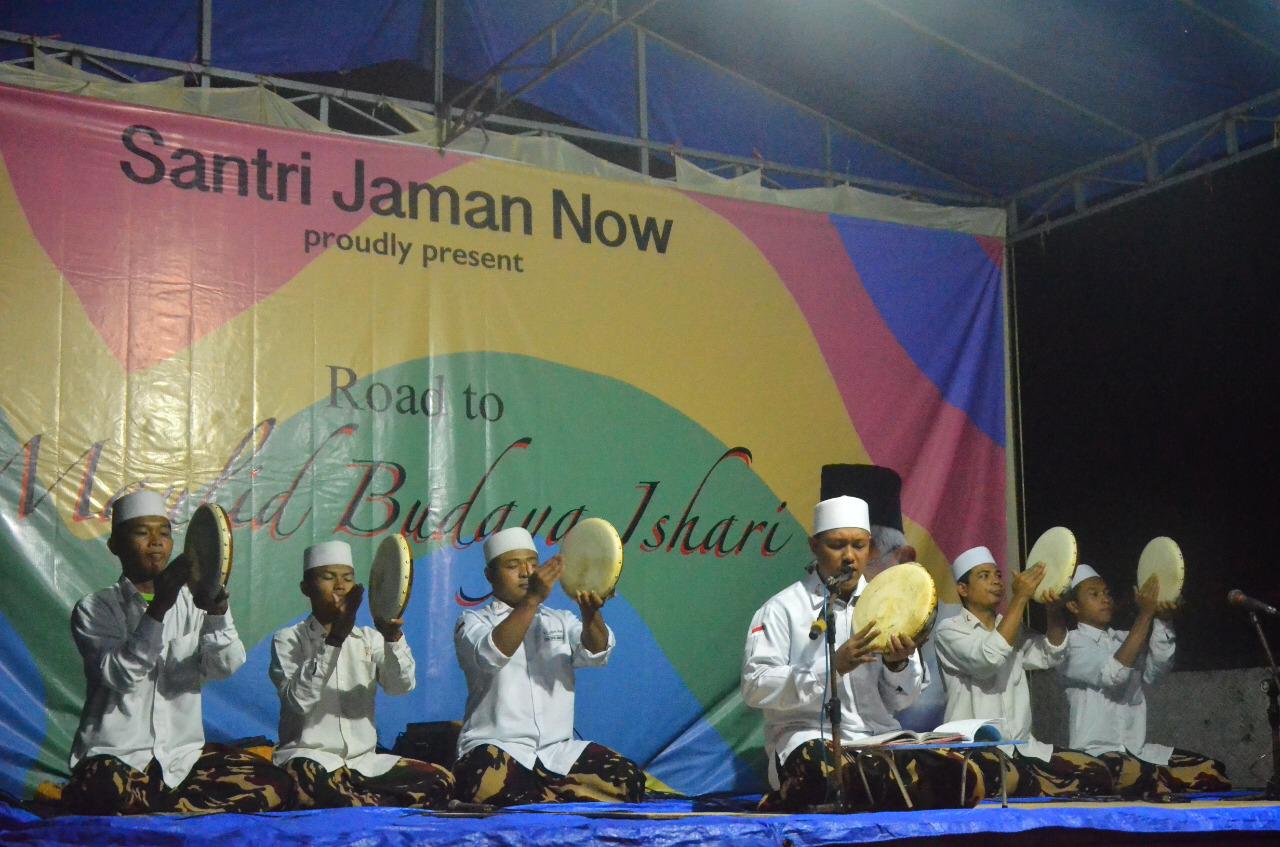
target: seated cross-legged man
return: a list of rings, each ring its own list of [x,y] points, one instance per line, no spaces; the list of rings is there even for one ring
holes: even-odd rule
[[[1012,597],[1003,616],[997,611],[1004,598],[1004,580],[988,547],[975,547],[955,558],[952,570],[964,610],[938,624],[933,636],[946,692],[946,721],[999,718],[1004,737],[1025,743],[1008,749],[1008,757],[995,752],[980,752],[974,757],[983,766],[987,787],[993,791],[1003,766],[1007,793],[1017,796],[1058,796],[1078,794],[1111,794],[1111,776],[1104,762],[1081,751],[1056,747],[1033,738],[1029,683],[1025,671],[1055,667],[1066,657],[1066,619],[1059,597],[1047,595],[1047,634],[1023,632],[1022,617],[1033,594],[1044,578],[1045,566],[1039,563],[1013,576]]]
[[[493,601],[484,608],[464,611],[455,628],[455,648],[469,691],[455,769],[460,800],[502,806],[530,803],[591,800],[636,803],[644,798],[645,775],[634,762],[600,744],[574,738],[575,669],[605,665],[616,641],[601,612],[606,599],[586,591],[575,596],[581,617],[543,605],[564,568],[558,556],[540,566],[531,533],[519,526],[495,532],[484,542],[485,574],[493,589]]]
[[[112,528],[107,548],[119,559],[122,575],[114,585],[86,596],[75,605],[71,621],[72,634],[82,657],[87,685],[86,698],[70,754],[71,778],[62,795],[65,806],[80,814],[134,814],[156,812],[271,811],[285,807],[291,800],[292,784],[286,773],[255,754],[205,742],[201,695],[205,682],[227,678],[244,663],[246,654],[233,623],[225,588],[215,596],[197,597],[186,587],[191,564],[181,555],[171,563],[172,531],[164,499],[152,491],[142,491],[120,497],[112,504]]]
[[[1069,703],[1070,745],[1100,758],[1110,768],[1116,791],[1124,795],[1159,795],[1189,791],[1217,791],[1231,789],[1223,763],[1198,753],[1152,742],[1147,739],[1145,691],[1172,668],[1176,636],[1169,620],[1174,604],[1160,604],[1158,578],[1153,576],[1135,592],[1137,615],[1129,631],[1111,629],[1113,602],[1106,582],[1091,566],[1082,564],[1076,568],[1066,607],[1078,623],[1067,639],[1067,658],[1057,667]]]
[[[857,740],[902,728],[893,715],[913,703],[926,683],[917,647],[908,637],[892,636],[888,649],[879,653],[871,646],[879,634],[873,622],[858,632],[852,631],[853,607],[867,584],[862,575],[872,548],[867,502],[856,497],[839,496],[820,501],[815,509],[814,528],[809,544],[815,560],[806,576],[770,598],[753,616],[745,645],[740,688],[746,705],[763,711],[770,780],[773,788],[760,802],[765,810],[800,810],[834,800],[827,788],[834,761],[829,724],[822,713],[827,695],[828,665],[824,639],[812,637],[812,630],[830,590],[834,607],[836,685],[842,705],[843,785],[847,806],[860,810],[894,810],[907,808],[904,791],[915,809],[973,806],[984,797],[984,782],[979,768],[956,752],[934,749],[896,752],[900,780],[893,772],[886,756],[858,751]]]
[[[378,623],[378,629],[354,626],[364,590],[355,580],[350,547],[343,541],[314,544],[304,552],[302,590],[311,602],[312,612],[303,622],[278,631],[274,636],[269,674],[281,698],[280,739],[274,758],[296,779],[299,808],[379,806],[442,808],[451,800],[454,784],[451,772],[436,764],[376,751],[375,696],[378,687],[390,695],[405,695],[415,688],[415,664],[398,618]]]

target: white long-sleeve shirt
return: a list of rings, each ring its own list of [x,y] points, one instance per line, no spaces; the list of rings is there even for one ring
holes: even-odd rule
[[[1133,668],[1126,667],[1115,659],[1115,654],[1128,636],[1128,632],[1080,624],[1069,634],[1066,660],[1057,668],[1065,689],[1070,712],[1070,747],[1095,755],[1111,751],[1126,750],[1141,759],[1159,765],[1167,765],[1173,747],[1146,742],[1146,704],[1144,687],[1155,682],[1172,668],[1176,644],[1173,629],[1159,618],[1153,624],[1147,649],[1141,653]]]
[[[280,697],[279,743],[272,757],[278,766],[298,756],[315,760],[329,772],[345,765],[368,777],[379,776],[393,767],[400,757],[376,752],[375,697],[379,684],[389,695],[407,694],[415,688],[415,663],[405,638],[388,644],[375,628],[355,627],[339,648],[325,644],[326,629],[311,615],[305,621],[278,631],[273,638],[269,675]]]
[[[776,760],[784,760],[801,744],[830,734],[823,712],[824,702],[828,699],[825,636],[810,640],[809,629],[821,613],[825,590],[817,574],[810,574],[770,598],[753,616],[745,644],[740,690],[746,705],[763,711],[770,780],[777,787]],[[841,738],[852,740],[902,728],[893,715],[915,701],[926,682],[917,651],[900,672],[890,671],[881,660],[860,666],[838,678],[842,709]],[[835,641],[838,647],[850,638],[854,604],[835,601]],[[854,596],[860,596],[867,583],[860,577]]]
[[[1047,761],[1052,757],[1052,745],[1033,738],[1030,694],[1025,669],[1040,670],[1058,666],[1066,656],[1067,642],[1052,645],[1045,636],[1037,633],[1024,634],[1016,648],[1008,643],[996,628],[989,630],[966,608],[960,613],[941,622],[934,630],[934,642],[946,692],[945,721],[1000,718],[1003,736],[1027,742],[1017,748],[1021,755]],[[996,627],[1004,616],[996,616]]]
[[[144,771],[153,758],[159,763],[165,785],[174,789],[185,779],[205,744],[200,690],[206,681],[227,678],[244,663],[246,655],[229,612],[215,616],[198,609],[185,585],[161,623],[146,614],[148,603],[129,580],[123,577],[113,585],[82,598],[71,613],[72,635],[82,657],[87,686],[85,702],[68,761],[73,769],[84,758],[111,754],[136,770]]]
[[[566,775],[589,742],[573,739],[575,668],[605,666],[616,642],[611,628],[605,650],[593,654],[582,643],[582,622],[572,613],[540,606],[520,646],[510,658],[498,650],[491,633],[512,612],[512,607],[496,599],[480,610],[465,610],[455,626],[455,649],[469,689],[466,710],[458,745],[458,756],[487,743],[500,748],[530,770],[538,759],[550,771]]]

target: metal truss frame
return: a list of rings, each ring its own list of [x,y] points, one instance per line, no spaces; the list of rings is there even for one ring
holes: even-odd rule
[[[396,104],[442,117],[437,144],[443,148],[471,129],[490,127],[517,133],[540,133],[636,150],[641,174],[649,174],[652,156],[683,156],[715,171],[761,170],[767,185],[770,173],[822,185],[849,185],[891,195],[959,205],[1001,205],[1006,209],[1009,241],[1016,242],[1276,148],[1280,143],[1280,90],[1270,92],[1149,140],[1124,126],[931,29],[883,0],[862,1],[935,41],[1069,109],[1126,140],[1127,149],[1000,198],[982,190],[646,29],[635,20],[662,0],[639,0],[620,16],[617,0],[580,0],[568,12],[497,63],[483,77],[446,103],[443,96],[444,0],[423,0],[435,3],[434,103],[411,101],[222,68],[213,63],[212,25],[214,0],[201,0],[197,62],[181,62],[0,30],[0,41],[29,46],[120,80],[134,80],[124,65],[191,75],[205,88],[216,82],[266,85],[328,124],[333,108],[358,117],[371,135],[397,135],[411,130],[377,114],[381,106]],[[812,168],[649,140],[646,44],[656,40],[822,121],[827,167]],[[624,27],[631,27],[636,37],[638,137],[501,115],[499,111]],[[839,131],[959,186],[956,190],[938,189],[840,172],[831,167],[832,136]],[[1253,44],[1259,40],[1191,0],[1178,1]],[[587,33],[601,15],[608,20],[592,34]],[[534,53],[547,59],[521,62]],[[9,62],[30,63],[30,57]]]
[[[178,61],[0,30],[0,42],[27,46],[79,67],[87,65],[120,81],[138,81],[124,67],[138,67],[191,76],[207,87],[211,81],[265,86],[311,112],[326,125],[334,107],[357,114],[368,122],[372,134],[383,136],[405,134],[412,131],[377,117],[379,107],[397,105],[437,115],[445,113],[433,103],[378,95],[304,82],[277,76],[248,73],[199,62]],[[819,168],[804,167],[760,158],[741,156],[572,126],[496,114],[484,114],[475,125],[518,133],[537,133],[578,140],[601,142],[639,151],[643,173],[651,156],[682,157],[739,173],[756,169],[810,181],[816,185],[847,185],[894,196],[963,205],[998,205],[998,199],[984,193],[936,189]],[[7,64],[30,65],[34,60],[29,56],[8,60]]]

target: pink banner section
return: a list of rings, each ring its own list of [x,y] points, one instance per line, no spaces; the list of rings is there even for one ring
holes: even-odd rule
[[[243,124],[90,99],[0,86],[0,108],[13,119],[0,123],[0,152],[33,234],[76,293],[105,343],[129,372],[146,369],[182,350],[275,292],[324,251],[305,249],[303,232],[350,233],[370,215],[368,206],[347,213],[329,198],[335,190],[352,199],[359,176],[366,184],[382,173],[410,173],[424,182],[464,162],[457,156],[424,155],[422,149]],[[341,174],[332,183],[323,174]]]
[[[846,409],[873,462],[896,469],[904,480],[902,504],[905,514],[928,529],[946,556],[952,557],[979,543],[1001,549],[1005,538],[1005,451],[971,423],[965,413],[945,401],[935,385],[916,367],[886,325],[862,286],[856,267],[857,257],[850,257],[834,227],[815,226],[816,213],[698,195],[698,200],[734,224],[773,266],[806,317],[843,398]]]

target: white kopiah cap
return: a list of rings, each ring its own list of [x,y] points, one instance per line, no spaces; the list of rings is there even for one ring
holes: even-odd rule
[[[1094,568],[1087,564],[1078,564],[1075,570],[1071,583],[1070,588],[1074,589],[1082,582],[1091,578],[1101,578]]]
[[[955,559],[952,565],[953,576],[958,581],[968,572],[979,565],[988,564],[995,564],[995,559],[990,550],[984,546],[979,546],[967,550]]]
[[[167,507],[164,499],[158,493],[148,490],[142,490],[118,497],[112,504],[112,525],[113,529],[121,523],[135,518],[152,516],[167,517]]]
[[[304,572],[313,568],[335,565],[354,566],[350,545],[343,541],[328,541],[312,545],[305,550],[303,566]]]
[[[813,536],[834,529],[856,528],[870,531],[869,509],[867,503],[862,499],[845,495],[823,500],[815,506]]]
[[[494,559],[504,553],[516,550],[536,550],[533,538],[526,528],[517,526],[501,530],[489,536],[485,541],[483,547],[484,558],[486,565]]]

